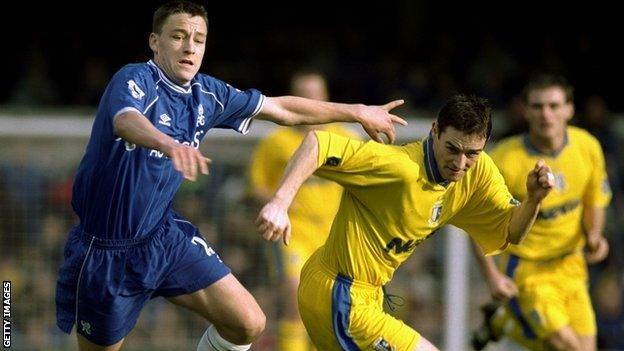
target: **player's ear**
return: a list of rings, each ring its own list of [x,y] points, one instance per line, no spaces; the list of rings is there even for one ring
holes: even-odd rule
[[[566,105],[567,110],[568,108],[566,121],[570,121],[573,117],[575,113],[575,107],[573,103],[572,102],[568,102]]]
[[[152,32],[149,37],[149,46],[155,55],[156,54],[158,53],[158,47],[157,43],[158,39],[158,35],[157,34]]]
[[[437,136],[438,134],[438,126],[437,121],[435,121],[432,123],[432,127],[431,129],[432,135],[433,135]]]

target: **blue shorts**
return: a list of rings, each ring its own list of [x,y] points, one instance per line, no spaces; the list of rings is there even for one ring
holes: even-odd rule
[[[172,215],[161,228],[145,238],[125,240],[103,240],[85,233],[80,226],[74,227],[70,233],[64,251],[65,261],[60,269],[56,292],[57,324],[62,331],[70,333],[74,323],[77,322],[77,332],[98,345],[112,345],[124,338],[133,328],[143,307],[149,299],[159,296],[170,297],[195,292],[212,284],[229,274],[230,270],[203,238],[196,227],[189,222]]]

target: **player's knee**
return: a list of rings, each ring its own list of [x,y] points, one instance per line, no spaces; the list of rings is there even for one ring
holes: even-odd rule
[[[249,306],[243,310],[238,310],[236,314],[225,320],[217,321],[214,322],[222,337],[232,343],[241,345],[251,343],[258,338],[265,328],[266,318],[259,306],[249,307]]]
[[[582,351],[581,345],[579,340],[575,333],[569,328],[565,328],[554,333],[548,338],[546,342],[549,349],[556,351]]]
[[[237,328],[238,329],[238,333],[244,339],[243,343],[249,343],[253,341],[258,338],[265,328],[266,322],[266,317],[263,312],[259,309],[255,309],[248,311]]]

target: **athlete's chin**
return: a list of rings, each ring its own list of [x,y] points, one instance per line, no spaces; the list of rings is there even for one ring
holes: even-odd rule
[[[193,78],[196,75],[197,71],[183,70],[179,71],[178,71],[176,76],[177,80],[177,81],[183,83],[180,85],[184,85],[190,82]]]
[[[456,171],[458,172],[453,171],[449,171],[444,178],[447,180],[454,182],[458,181],[464,176],[465,172],[463,171]]]

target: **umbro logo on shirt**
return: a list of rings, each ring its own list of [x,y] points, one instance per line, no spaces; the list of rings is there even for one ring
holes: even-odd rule
[[[159,122],[157,123],[167,126],[171,126],[170,121],[171,123],[171,118],[166,114],[161,114],[159,118]]]

